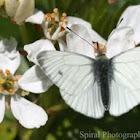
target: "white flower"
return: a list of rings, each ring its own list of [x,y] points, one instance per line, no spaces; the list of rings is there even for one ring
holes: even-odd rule
[[[140,43],[140,23],[139,25],[140,19],[140,5],[135,5],[137,6],[129,6],[124,12],[120,18],[119,22],[118,21],[118,25],[120,21],[122,18],[123,20],[119,26],[120,27],[131,27],[134,31],[134,35],[132,35],[131,39],[135,41],[136,44]]]
[[[55,50],[55,48],[53,44],[51,43],[52,42],[46,39],[41,39],[34,42],[35,43],[28,44],[24,46],[24,50],[27,51],[28,54],[27,57],[30,61],[36,64],[37,64],[36,56],[41,52],[47,50]]]
[[[53,13],[47,13],[46,15],[41,11],[37,10],[37,9],[35,10],[33,15],[26,19],[26,22],[29,22],[35,24],[41,25],[42,29],[43,27],[44,35],[45,35],[47,39],[53,40],[57,40],[62,37],[65,33],[66,28],[67,24],[66,13],[63,13],[61,17],[59,17],[59,12],[57,8],[56,7],[53,11]]]
[[[0,2],[0,6],[4,5],[5,9],[6,12],[8,16],[12,18],[17,24],[19,24],[23,23],[26,19],[27,18],[33,14],[35,5],[35,0],[1,0]]]
[[[102,49],[104,48],[104,53],[106,53],[107,57],[110,58],[116,55],[129,49],[134,48],[139,42],[140,44],[140,28],[139,23],[140,19],[139,16],[140,10],[140,6],[129,6],[124,12],[119,20],[117,28],[113,30],[107,42],[93,30],[91,29],[91,25],[87,22],[86,22],[81,19],[73,17],[67,18],[68,20],[68,25],[75,33],[79,35],[90,43],[92,45],[90,45],[85,41],[83,40],[73,33],[70,33],[66,35],[66,43],[63,41],[62,40],[61,47],[62,48],[64,48],[64,50],[68,50],[68,51],[80,53],[91,57],[93,58],[95,57],[96,49],[93,49],[92,44],[93,41],[99,43],[99,48]],[[119,22],[122,21],[121,23]]]
[[[35,65],[30,69],[19,79],[14,75],[20,63],[20,56],[18,52],[16,50],[17,43],[15,39],[11,38],[10,40],[4,39],[5,40],[0,40],[0,123],[3,120],[5,112],[5,103],[7,102],[10,104],[11,110],[14,116],[19,122],[20,124],[26,128],[38,128],[46,123],[48,117],[46,113],[42,108],[27,100],[22,97],[21,96],[21,89],[36,93],[40,93],[44,87],[42,87],[42,83],[38,80],[43,79],[44,79],[44,75],[41,75],[38,71],[38,67],[37,69]]]
[[[79,18],[75,17],[68,16],[68,18],[64,12],[62,15],[63,16],[59,18],[59,13],[57,8],[55,8],[53,13],[49,13],[45,15],[43,12],[36,9],[35,10],[34,14],[27,19],[26,22],[29,22],[35,24],[41,25],[41,26],[43,29],[45,35],[47,39],[58,41],[60,50],[63,51],[67,51],[67,47],[65,40],[65,36],[64,36],[66,33],[66,27],[70,27],[74,24],[80,23],[80,24],[84,25],[87,29],[89,33],[91,38],[92,38],[92,41],[96,42],[100,42],[101,44],[105,44],[106,41],[101,37],[98,34],[98,33],[93,30],[91,24]],[[41,45],[40,48],[41,50]],[[61,30],[60,28],[61,26]]]
[[[125,51],[134,47],[140,43],[140,24],[139,26],[140,18],[139,16],[140,12],[140,5],[135,5],[137,6],[129,6],[123,13],[118,22],[118,30],[116,31],[115,32],[109,40],[107,44],[108,50],[107,48],[107,52],[109,56],[109,57],[113,57],[115,55]]]
[[[93,42],[101,42],[99,43],[104,44],[106,42],[105,39],[102,38],[96,31],[92,30],[92,25],[88,22],[82,19],[76,17],[68,16],[67,18],[68,22],[68,26],[70,29],[72,25],[77,24],[81,24],[85,26],[88,31],[89,34],[91,39],[92,39]]]
[[[33,15],[28,18],[27,18],[26,22],[29,22],[35,24],[41,25],[41,26],[43,29],[45,35],[47,39],[53,40],[57,40],[59,44],[61,51],[63,51],[67,48],[63,48],[64,45],[66,45],[63,38],[61,37],[64,36],[66,33],[66,27],[70,27],[74,24],[80,24],[84,25],[87,29],[89,33],[91,38],[92,38],[92,41],[96,42],[98,41],[103,44],[105,43],[105,40],[101,37],[100,37],[96,31],[92,30],[92,28],[91,24],[86,21],[83,20],[79,18],[70,16],[67,17],[65,13],[62,14],[62,17],[59,18],[59,13],[57,8],[55,8],[53,13],[49,13],[45,15],[43,12],[36,9],[35,10]],[[51,25],[53,22],[53,26]]]
[[[32,73],[39,73],[35,75],[43,75],[39,77],[41,78],[39,79],[34,80],[36,81],[36,87],[41,87],[43,88],[39,90],[41,91],[38,91],[39,92],[42,91],[40,92],[44,92],[47,91],[49,87],[53,85],[53,84],[47,76],[46,78],[46,76],[40,68],[39,68],[36,58],[39,53],[47,50],[55,50],[55,48],[53,44],[51,43],[52,42],[46,39],[41,39],[37,41],[35,41],[35,42],[24,46],[24,50],[27,51],[28,55],[27,56],[28,60],[36,64],[35,66],[32,66],[36,68],[30,73],[34,72]],[[29,91],[30,86],[26,85],[28,82],[23,82],[26,83],[26,84],[22,84],[21,82],[21,85],[20,83],[21,87],[25,87],[23,88]],[[27,75],[27,78],[25,79],[29,79],[28,76],[29,74],[27,72],[23,75]],[[39,85],[43,85],[42,86],[38,86],[39,82],[41,84]],[[31,77],[31,79],[33,78],[35,77]]]

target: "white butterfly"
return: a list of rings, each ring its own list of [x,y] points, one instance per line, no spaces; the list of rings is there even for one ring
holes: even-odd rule
[[[139,74],[140,70],[140,47],[130,49],[113,57],[110,59],[105,55],[101,53],[95,58],[91,58],[87,56],[80,54],[70,52],[50,51],[46,51],[39,54],[37,58],[38,59],[38,63],[41,68],[44,72],[52,81],[54,83],[60,88],[60,92],[67,104],[75,110],[87,116],[95,118],[101,118],[106,110],[108,110],[110,114],[114,116],[118,116],[129,111],[129,110],[140,103],[140,78]]]

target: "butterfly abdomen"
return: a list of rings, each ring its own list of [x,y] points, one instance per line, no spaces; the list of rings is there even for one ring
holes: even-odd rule
[[[94,65],[94,69],[95,79],[98,83],[100,88],[102,99],[103,104],[106,110],[110,109],[109,108],[110,100],[110,89],[109,89],[111,81],[111,77],[113,76],[112,67],[111,61],[109,59],[105,58],[106,59],[100,58],[102,59],[98,58],[100,59],[95,60]]]

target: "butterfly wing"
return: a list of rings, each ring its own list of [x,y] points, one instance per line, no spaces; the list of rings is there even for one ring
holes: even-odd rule
[[[38,62],[40,66],[44,72],[52,81],[54,83],[60,88],[60,91],[62,96],[66,102],[68,104],[75,110],[82,113],[87,116],[98,118],[102,117],[104,113],[104,108],[102,103],[100,90],[96,81],[95,82],[94,73],[94,69],[93,65],[94,63],[94,59],[78,54],[68,52],[52,51],[47,51],[40,53],[38,56]]]
[[[140,47],[132,49],[131,49],[127,51],[112,58],[113,66],[114,73],[110,88],[110,111],[109,109],[110,114],[115,115],[113,116],[118,116],[129,111],[131,109],[140,103],[140,73],[139,75],[140,69]]]
[[[80,94],[75,95],[71,95],[63,90],[60,90],[60,92],[63,98],[69,106],[70,106],[75,110],[87,116],[95,118],[101,118],[104,114],[104,108],[101,97],[100,90],[96,81],[93,86],[86,90],[84,90],[80,92],[78,93]]]

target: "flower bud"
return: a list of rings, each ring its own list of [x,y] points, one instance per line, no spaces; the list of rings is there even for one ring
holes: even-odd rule
[[[3,1],[5,0],[0,0],[0,7],[1,9],[3,5],[4,8],[6,13],[10,18],[11,16],[11,19],[15,21],[16,24],[22,24],[26,19],[27,18],[33,14],[35,5],[35,0],[7,0]]]
[[[0,0],[0,7],[4,5],[4,0]]]

